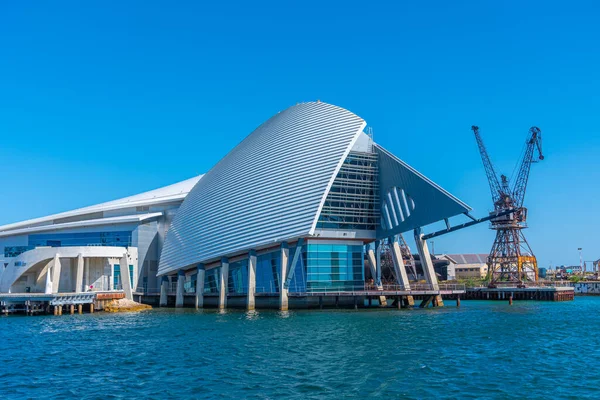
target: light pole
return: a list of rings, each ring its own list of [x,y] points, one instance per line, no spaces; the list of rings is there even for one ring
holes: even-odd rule
[[[434,242],[435,241],[431,240],[432,251],[432,255],[435,256],[435,253]]]

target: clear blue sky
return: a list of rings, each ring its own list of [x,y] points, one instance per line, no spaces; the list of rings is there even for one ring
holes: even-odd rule
[[[234,2],[68,1],[60,2],[1,2],[0,16],[0,225],[122,197],[168,184],[205,172],[263,120],[297,102],[320,99],[346,108],[363,117],[374,130],[377,141],[473,207],[475,216],[484,216],[491,207],[489,191],[470,125],[478,124],[497,168],[510,174],[521,151],[528,128],[534,124],[542,128],[546,161],[534,166],[526,203],[530,210],[527,236],[541,264],[578,264],[577,247],[584,247],[584,259],[600,258],[600,218],[597,210],[600,198],[600,10],[595,2],[480,2],[312,2]],[[435,252],[488,252],[494,235],[485,225],[435,240]]]

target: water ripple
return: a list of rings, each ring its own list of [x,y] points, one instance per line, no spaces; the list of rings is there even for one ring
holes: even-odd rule
[[[502,302],[463,302],[461,308],[400,310],[270,311],[157,310],[135,314],[107,314],[0,318],[1,365],[0,372],[0,398],[115,399],[132,398],[310,399],[421,398],[600,398],[600,382],[595,366],[599,355],[600,299],[587,297],[568,303],[537,303],[517,302],[511,307]]]

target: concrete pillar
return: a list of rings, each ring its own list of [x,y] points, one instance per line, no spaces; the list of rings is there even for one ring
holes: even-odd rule
[[[389,238],[391,246],[390,245],[391,250],[397,284],[403,288],[403,290],[409,291],[411,290],[409,281],[405,265],[403,259],[399,241],[397,235]],[[412,302],[414,305],[414,299],[409,294],[410,299],[407,299],[407,302]]]
[[[105,271],[108,271],[108,277],[107,275],[108,283],[108,290],[114,290],[114,266],[110,264],[109,260],[107,257],[105,260]],[[102,289],[107,290],[105,289],[104,288],[104,284]]]
[[[127,254],[124,254],[120,260],[120,275],[122,284],[122,288],[125,293],[125,298],[129,300],[133,300],[133,296],[131,279],[129,271],[129,264]]]
[[[176,307],[179,308],[183,307],[184,303],[184,289],[185,277],[185,273],[183,270],[179,270],[178,273],[177,285],[176,292]]]
[[[285,286],[285,282],[287,277],[288,270],[289,252],[289,248],[287,242],[283,242],[281,245],[280,263],[281,269],[280,267],[279,286],[279,309],[283,311],[287,311],[289,303],[288,296],[288,290]]]
[[[70,314],[73,315],[74,313],[74,306],[72,303],[69,308],[70,310]]]
[[[367,257],[369,262],[368,262],[371,274],[372,277],[375,285],[376,285],[377,267],[375,252],[372,246],[371,245],[367,245]]]
[[[205,274],[205,268],[204,264],[198,264],[197,269],[197,279],[196,286],[195,301],[195,305],[196,309],[203,308],[204,298]]]
[[[84,259],[82,254],[81,253],[78,255],[77,262],[76,280],[75,289],[75,293],[79,293],[83,292],[83,287],[84,265]]]
[[[78,307],[78,314],[82,314],[83,310],[82,304],[79,304]]]
[[[383,287],[381,279],[381,265],[380,260],[381,248],[380,241],[375,241],[375,248],[369,245],[367,252],[369,262],[371,270],[371,274],[374,280],[374,283],[378,291],[379,290],[383,290]],[[381,306],[387,306],[387,300],[385,296],[379,296],[379,302]]]
[[[218,309],[225,309],[227,306],[228,276],[229,278],[229,263],[227,258],[223,257],[221,260],[220,276],[219,287],[219,296]]]
[[[256,277],[257,259],[257,253],[252,249],[249,253],[248,264],[248,279],[247,302],[247,310],[254,310],[255,308]]]
[[[375,242],[375,246],[376,268],[376,273],[375,284],[377,285],[378,289],[383,290],[382,279],[381,256],[382,248],[381,244],[382,244],[380,240],[376,240]]]
[[[94,313],[94,303],[90,303],[90,313]]]
[[[397,284],[402,287],[406,290],[410,290],[410,284],[402,256],[400,245],[398,241],[398,237],[394,236],[389,238],[390,245],[394,267]]]
[[[52,292],[53,287],[52,282],[52,276],[54,260],[52,260],[47,264],[46,271],[45,289],[44,293],[47,294],[51,294]]]
[[[54,258],[52,272],[52,293],[58,293],[59,289],[60,278],[61,272],[61,266],[60,259],[58,254],[56,254]]]
[[[414,229],[414,235],[421,262],[421,265],[427,282],[431,287],[435,291],[439,290],[439,286],[431,258],[430,252],[429,252],[426,240],[423,239],[423,235],[420,228]]]
[[[159,306],[162,307],[166,307],[168,303],[167,292],[169,283],[168,276],[164,275],[166,276],[162,276],[161,280],[160,295]]]
[[[88,258],[84,258],[84,291],[86,291],[89,289],[90,283],[90,274],[89,267],[90,259]]]

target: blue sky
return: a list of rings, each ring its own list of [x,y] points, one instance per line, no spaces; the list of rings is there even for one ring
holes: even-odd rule
[[[600,258],[600,217],[596,209],[600,198],[600,29],[597,20],[600,10],[594,2],[483,2],[479,1],[435,2],[247,2],[176,2],[136,1],[66,2],[2,2],[0,11],[0,174],[3,183],[0,198],[0,224],[31,218],[109,200],[166,185],[205,172],[245,136],[271,115],[296,103],[318,99],[347,108],[367,120],[374,130],[375,140],[473,207],[473,215],[484,216],[491,207],[490,193],[470,126],[478,124],[497,169],[510,175],[519,156],[529,127],[537,124],[542,130],[546,160],[534,166],[525,203],[530,208],[527,236],[541,264],[578,264],[577,247],[583,247],[585,260]],[[494,236],[485,224],[435,240],[435,252],[488,252]]]

